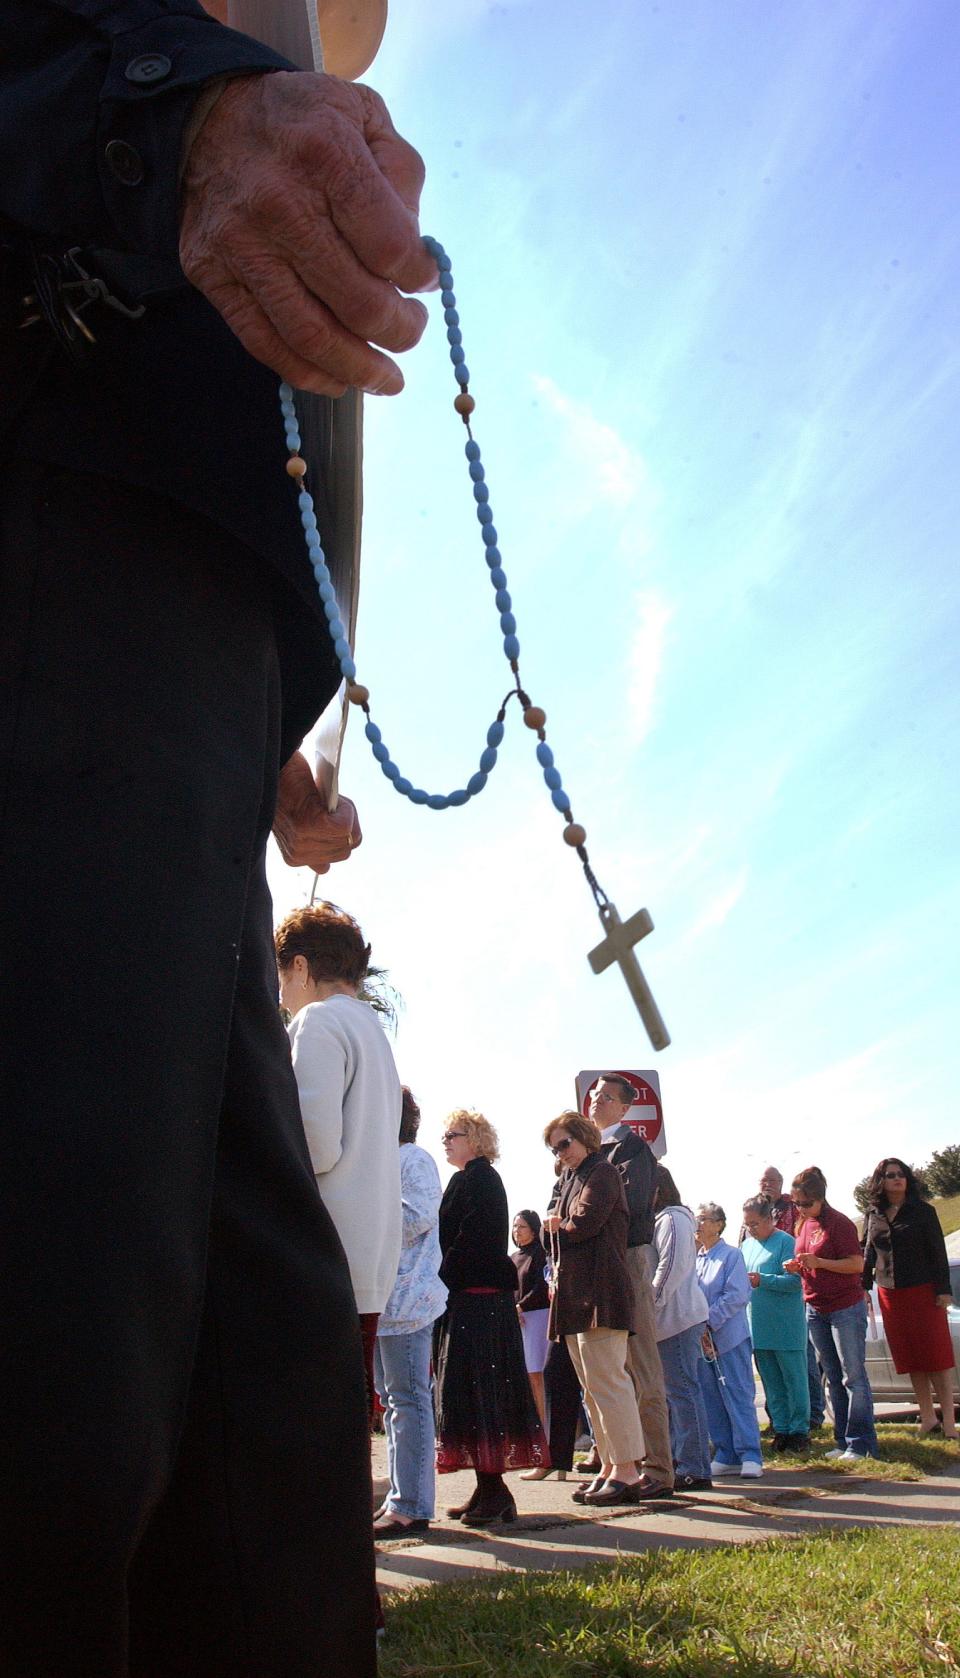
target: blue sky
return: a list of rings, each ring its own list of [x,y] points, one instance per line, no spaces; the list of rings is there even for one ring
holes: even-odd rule
[[[674,1040],[653,1057],[618,975],[592,976],[585,955],[601,934],[594,907],[533,761],[533,738],[512,714],[499,765],[484,793],[464,809],[431,814],[394,795],[351,724],[341,780],[360,807],[366,841],[325,888],[357,916],[405,999],[395,1054],[423,1107],[426,1146],[454,1105],[479,1106],[499,1128],[510,1205],[544,1205],[551,1177],[540,1129],[568,1103],[580,1066],[656,1066],[662,1081],[670,1163],[685,1198],[739,1203],[765,1163],[823,1166],[837,1205],[886,1151],[918,1161],[960,1136],[957,1108],[957,793],[960,305],[955,72],[960,16],[951,0],[918,0],[909,10],[877,0],[661,0],[657,5],[466,0],[446,9],[394,0],[383,49],[368,76],[428,165],[422,221],[452,256],[480,441],[521,639],[524,686],[548,712],[548,733],[599,876],[624,918],[645,903],[657,926],[639,952]],[[367,406],[364,547],[357,657],[380,727],[405,775],[434,791],[465,783],[509,680],[466,474],[438,303],[423,345],[405,359],[406,392]],[[307,897],[312,878],[271,866],[277,916]]]

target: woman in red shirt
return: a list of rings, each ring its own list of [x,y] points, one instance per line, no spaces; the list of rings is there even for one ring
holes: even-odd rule
[[[852,1461],[879,1454],[875,1426],[873,1400],[865,1365],[867,1312],[862,1280],[863,1262],[857,1230],[852,1221],[826,1203],[826,1179],[818,1167],[812,1166],[799,1173],[792,1182],[792,1198],[803,1220],[795,1231],[795,1256],[784,1263],[784,1270],[801,1275],[809,1334],[827,1379],[833,1413],[836,1448],[828,1455]]]

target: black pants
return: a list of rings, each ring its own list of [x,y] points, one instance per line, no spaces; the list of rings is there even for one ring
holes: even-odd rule
[[[310,1172],[284,1032],[279,1022],[264,855],[283,741],[283,704],[269,583],[260,562],[204,522],[154,496],[52,468],[15,465],[0,482],[0,1135],[0,1673],[10,1678],[369,1678],[375,1670],[369,1460],[359,1330],[343,1254]]]
[[[543,1372],[547,1421],[551,1464],[557,1469],[572,1470],[582,1397],[580,1386],[565,1340],[550,1341]]]

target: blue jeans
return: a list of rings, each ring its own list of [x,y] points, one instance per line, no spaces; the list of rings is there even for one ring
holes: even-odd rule
[[[860,1455],[879,1456],[872,1394],[866,1372],[865,1353],[867,1314],[866,1303],[863,1299],[854,1305],[832,1312],[822,1312],[807,1303],[806,1312],[809,1334],[826,1378],[834,1420],[835,1443]]]
[[[823,1384],[813,1343],[808,1332],[807,1341],[807,1365],[810,1411],[810,1428],[817,1428],[823,1424],[825,1416]]]
[[[375,1385],[384,1407],[390,1489],[384,1503],[387,1511],[414,1519],[432,1520],[435,1512],[435,1431],[430,1371],[432,1324],[413,1333],[378,1336],[375,1344],[374,1367]]]
[[[741,1464],[745,1461],[763,1462],[756,1411],[751,1339],[747,1337],[714,1360],[699,1357],[698,1375],[705,1408],[710,1438],[716,1459],[726,1464]]]
[[[699,1381],[700,1341],[704,1324],[699,1324],[659,1341],[658,1348],[662,1366],[669,1419],[671,1446],[678,1476],[686,1475],[699,1479],[710,1479],[710,1463],[707,1422]]]

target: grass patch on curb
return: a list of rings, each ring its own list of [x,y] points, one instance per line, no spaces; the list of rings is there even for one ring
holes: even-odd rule
[[[612,1566],[543,1573],[508,1573],[417,1590],[390,1600],[387,1637],[381,1649],[380,1678],[646,1678],[916,1678],[922,1674],[960,1674],[960,1619],[955,1582],[960,1576],[960,1532],[941,1527],[934,1531],[903,1528],[765,1541],[761,1544],[648,1552]]]
[[[889,1481],[916,1482],[928,1476],[960,1472],[960,1445],[941,1439],[919,1439],[915,1425],[882,1422],[877,1424],[879,1459],[868,1458],[858,1462],[827,1461],[825,1454],[835,1446],[832,1428],[826,1427],[812,1433],[810,1455],[805,1457],[775,1454],[767,1440],[763,1440],[764,1466],[796,1472],[806,1467],[845,1476]]]

